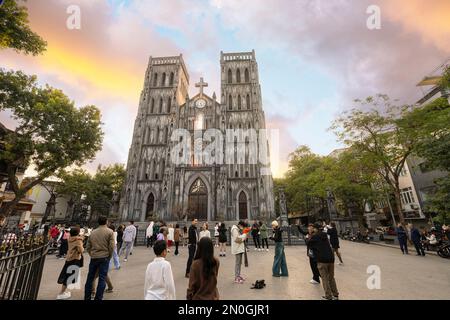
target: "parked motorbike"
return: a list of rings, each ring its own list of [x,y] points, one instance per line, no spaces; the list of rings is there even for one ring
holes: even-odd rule
[[[444,244],[437,249],[437,253],[440,257],[450,259],[450,244]]]

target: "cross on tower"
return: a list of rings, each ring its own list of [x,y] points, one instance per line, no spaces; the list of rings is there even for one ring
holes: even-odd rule
[[[196,83],[195,86],[200,88],[200,96],[203,96],[203,87],[207,87],[208,85],[208,83],[204,82],[203,77],[201,77],[200,80],[200,82]]]

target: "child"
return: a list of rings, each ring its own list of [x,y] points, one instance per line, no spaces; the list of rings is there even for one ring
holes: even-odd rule
[[[146,271],[144,289],[144,300],[176,300],[175,290],[175,286],[170,262],[165,260],[167,253],[167,243],[163,240],[157,240],[153,247],[156,257],[148,266]]]
[[[63,300],[68,299],[72,296],[70,292],[66,291],[68,283],[69,277],[73,275],[73,271],[67,269],[71,266],[77,266],[69,268],[72,269],[77,267],[79,268],[83,267],[83,254],[82,256],[84,250],[83,245],[83,237],[79,235],[80,233],[80,227],[71,227],[70,230],[70,237],[68,241],[68,251],[65,264],[58,278],[58,284],[62,284],[61,290],[57,297],[57,300]],[[79,272],[79,270],[76,271]]]

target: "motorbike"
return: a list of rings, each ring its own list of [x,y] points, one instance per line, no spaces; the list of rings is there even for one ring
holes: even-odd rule
[[[370,237],[367,235],[363,235],[362,233],[358,231],[357,234],[350,237],[350,241],[359,242],[370,243]]]
[[[437,253],[440,257],[450,259],[450,244],[446,243],[448,244],[441,245],[437,250]]]

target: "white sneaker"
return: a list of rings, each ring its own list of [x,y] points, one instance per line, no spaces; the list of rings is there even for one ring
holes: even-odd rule
[[[343,263],[339,262],[338,261],[338,265],[343,265]]]
[[[259,248],[254,248],[255,251],[259,250],[257,249]]]
[[[62,294],[57,295],[57,298],[55,299],[60,300],[66,300],[71,298],[71,292],[67,291]]]
[[[127,259],[124,259],[124,262],[127,262]]]
[[[266,252],[269,252],[269,249],[266,249]]]
[[[313,279],[312,279],[311,278],[310,283],[316,285],[321,283],[316,281]]]

